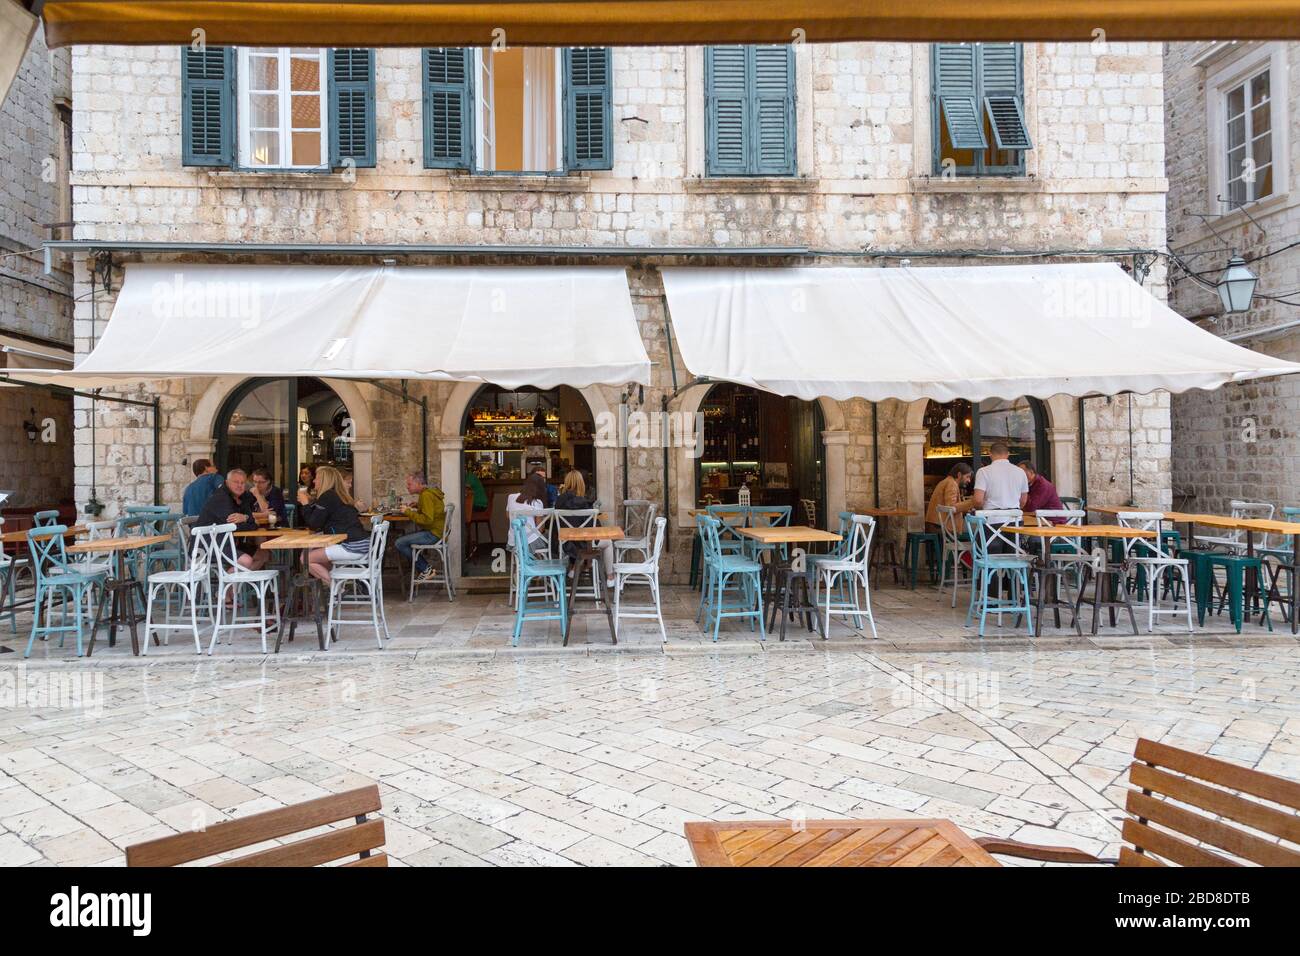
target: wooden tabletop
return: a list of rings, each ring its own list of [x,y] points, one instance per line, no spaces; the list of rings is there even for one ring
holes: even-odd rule
[[[760,508],[750,507],[747,512],[742,512],[754,516],[765,517],[769,518],[781,516],[784,512],[765,510]],[[688,509],[688,514],[693,517],[703,514],[712,514],[706,509],[702,508]],[[742,506],[736,505],[725,506],[722,513],[728,513],[727,509],[731,509],[730,513],[741,513]]]
[[[782,544],[828,542],[837,542],[843,539],[840,534],[805,526],[779,526],[775,527],[750,527],[733,529],[736,534],[753,539],[763,544]]]
[[[1032,537],[1086,537],[1131,539],[1136,538],[1154,539],[1157,535],[1156,531],[1148,529],[1132,528],[1113,525],[1061,525],[1029,526],[1004,525],[999,529],[1003,534],[1007,533]]]
[[[274,538],[294,534],[306,534],[311,533],[309,529],[302,529],[280,528],[275,529],[267,528],[260,528],[255,530],[239,530],[232,533],[234,538]]]
[[[259,546],[263,549],[279,550],[324,548],[347,541],[347,534],[341,534],[297,533],[291,532],[265,541]]]
[[[119,537],[113,536],[90,541],[80,542],[66,547],[66,553],[95,553],[134,550],[175,540],[172,535],[152,535],[150,536],[131,536]]]
[[[623,529],[618,526],[595,526],[593,527],[562,527],[558,529],[558,538],[561,543],[576,542],[587,542],[620,540],[625,537]]]
[[[866,508],[857,510],[858,513],[878,518],[895,517],[909,517],[916,516],[918,512],[904,508]]]
[[[890,866],[961,867],[998,867],[999,863],[951,821],[932,819],[903,820],[842,820],[776,821],[688,822],[684,830],[698,867],[784,867],[797,866],[824,867],[886,867]]]
[[[38,532],[32,537],[41,538],[51,537],[51,533],[42,529],[25,529],[6,532],[0,535],[0,540],[4,543],[25,543],[28,539],[28,530],[34,530]],[[77,525],[68,528],[64,533],[65,538],[86,533],[87,529],[85,525]]]
[[[1300,522],[1291,522],[1274,519],[1241,519],[1238,526],[1245,530],[1296,536],[1300,536]]]
[[[404,512],[386,512],[382,514],[383,520],[388,521],[404,521],[411,520],[410,516]],[[381,515],[378,511],[362,511],[359,516],[369,519]]]

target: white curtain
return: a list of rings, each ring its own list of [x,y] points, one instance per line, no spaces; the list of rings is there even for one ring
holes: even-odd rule
[[[555,136],[557,99],[556,74],[556,54],[553,49],[530,47],[524,50],[524,168],[530,171],[549,171],[559,167],[558,145]]]

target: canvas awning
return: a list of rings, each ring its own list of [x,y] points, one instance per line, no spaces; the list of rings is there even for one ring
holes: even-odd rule
[[[650,365],[635,319],[623,268],[322,266],[131,263],[105,331],[90,355],[69,372],[8,372],[13,380],[85,388],[121,385],[153,380],[217,376],[440,380],[493,383],[504,387],[650,383]]]
[[[1099,395],[1216,388],[1230,382],[1300,371],[1300,366],[1234,345],[1192,324],[1142,288],[1114,263],[952,267],[739,269],[667,268],[664,281],[673,328],[684,362],[693,374],[801,398],[937,400]]]
[[[593,0],[383,0],[255,2],[248,0],[45,0],[42,10],[48,44],[190,44],[198,27],[210,44],[354,46],[488,46],[499,36],[507,45],[645,45],[766,42],[1023,40],[1077,42],[1178,39],[1284,39],[1300,37],[1300,3],[1295,0],[1164,0],[1142,3],[1131,0],[929,0],[923,3],[883,0],[711,0]]]

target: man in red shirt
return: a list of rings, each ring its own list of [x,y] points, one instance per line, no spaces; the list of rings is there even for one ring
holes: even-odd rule
[[[1028,497],[1023,509],[1026,513],[1041,510],[1065,510],[1054,485],[1046,477],[1038,473],[1033,463],[1027,460],[1020,463],[1019,467],[1024,471],[1029,485]],[[1055,518],[1052,523],[1063,523],[1065,519]]]

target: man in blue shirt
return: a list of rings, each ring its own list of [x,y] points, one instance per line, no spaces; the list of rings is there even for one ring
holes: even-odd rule
[[[193,462],[192,467],[195,478],[186,488],[183,495],[183,513],[188,516],[199,516],[210,495],[224,482],[211,460],[201,457]]]

